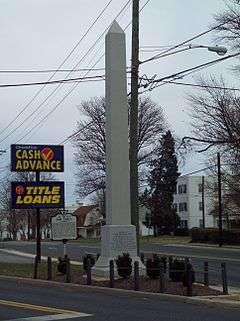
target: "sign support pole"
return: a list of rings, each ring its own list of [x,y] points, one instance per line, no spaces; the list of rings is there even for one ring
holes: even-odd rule
[[[37,260],[40,264],[41,260],[41,233],[40,216],[40,209],[38,206],[36,213],[36,226],[37,232],[36,249]],[[36,173],[36,182],[40,182],[40,173],[38,170]]]

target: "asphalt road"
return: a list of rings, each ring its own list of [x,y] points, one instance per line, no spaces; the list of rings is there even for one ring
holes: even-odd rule
[[[90,321],[204,321],[235,321],[239,320],[239,310],[227,308],[211,308],[204,305],[198,305],[174,301],[158,297],[139,297],[134,294],[128,294],[120,292],[116,293],[112,292],[98,292],[97,290],[89,289],[66,288],[60,285],[44,285],[19,282],[8,280],[4,281],[0,280],[0,320],[4,321],[32,316],[45,316],[40,318],[28,319],[37,321],[54,320],[46,316],[53,310],[55,318],[61,316],[54,309],[63,309],[87,314],[90,316],[73,316],[73,320],[79,321],[83,320]],[[11,306],[12,302],[17,302],[18,307],[14,308]],[[31,310],[31,305],[40,310]],[[49,310],[49,312],[41,312],[44,308]],[[27,305],[23,309],[22,303]],[[6,304],[1,304],[3,299]],[[66,317],[65,321],[71,319]]]
[[[190,257],[196,271],[196,277],[198,281],[203,280],[203,267],[204,261],[209,261],[209,274],[210,284],[214,284],[218,285],[221,284],[221,262],[226,262],[227,268],[228,282],[230,286],[240,287],[240,249],[222,248],[214,248],[190,246],[178,245],[143,244],[145,245],[141,245],[141,251],[148,255],[152,253],[158,253],[164,255],[176,255],[184,257]],[[86,253],[100,253],[100,245],[73,243],[69,242],[67,246],[67,250],[69,257],[73,260],[82,261],[82,256]],[[42,255],[47,256],[58,257],[63,255],[63,246],[61,242],[42,242]],[[35,253],[35,242],[4,242],[0,247],[4,247],[6,249],[12,249],[33,254]]]

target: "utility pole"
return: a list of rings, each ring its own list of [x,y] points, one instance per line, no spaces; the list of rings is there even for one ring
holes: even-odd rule
[[[219,246],[220,248],[223,244],[223,234],[222,217],[222,191],[221,174],[221,164],[220,153],[217,154],[217,158],[218,176],[218,205],[219,223]]]
[[[202,177],[202,227],[204,230],[205,226],[205,179],[203,175]]]
[[[139,68],[139,0],[132,0],[132,46],[131,69],[131,90],[130,113],[130,156],[129,154],[130,162],[130,189],[131,211],[131,220],[132,224],[136,226],[137,240],[137,251],[139,256],[139,214],[138,191],[138,90]]]

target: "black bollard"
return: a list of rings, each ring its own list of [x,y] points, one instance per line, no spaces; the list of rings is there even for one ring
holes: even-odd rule
[[[140,280],[139,275],[139,263],[140,262],[136,261],[134,263],[134,290],[137,291],[139,290],[139,284]]]
[[[160,262],[160,266],[159,281],[159,291],[160,293],[164,293],[165,291],[165,285],[164,270],[164,263],[162,262]]]
[[[91,285],[92,281],[91,276],[91,259],[89,258],[87,258],[87,266],[86,270],[87,278],[87,285]]]
[[[205,286],[209,286],[209,271],[208,262],[204,262],[204,284]]]
[[[227,278],[226,263],[221,263],[221,268],[222,280],[223,294],[228,294],[228,285]]]
[[[52,280],[52,261],[51,257],[48,257],[47,260],[47,280]]]
[[[114,288],[114,261],[112,260],[110,260],[109,265],[109,279],[110,277],[109,282],[109,284],[110,288]]]
[[[66,265],[66,283],[70,283],[71,281],[71,268],[70,259],[66,256],[65,255]]]

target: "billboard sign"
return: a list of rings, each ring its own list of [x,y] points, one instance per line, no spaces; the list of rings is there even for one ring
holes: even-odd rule
[[[63,146],[59,145],[11,145],[11,171],[23,172],[27,171],[52,172],[64,172],[64,157]]]
[[[11,182],[11,189],[12,209],[19,209],[42,208],[64,208],[64,182],[58,181],[53,182]]]
[[[65,240],[76,239],[77,237],[77,223],[76,216],[73,215],[68,213],[60,213],[53,217],[52,216],[51,222],[52,240]]]

